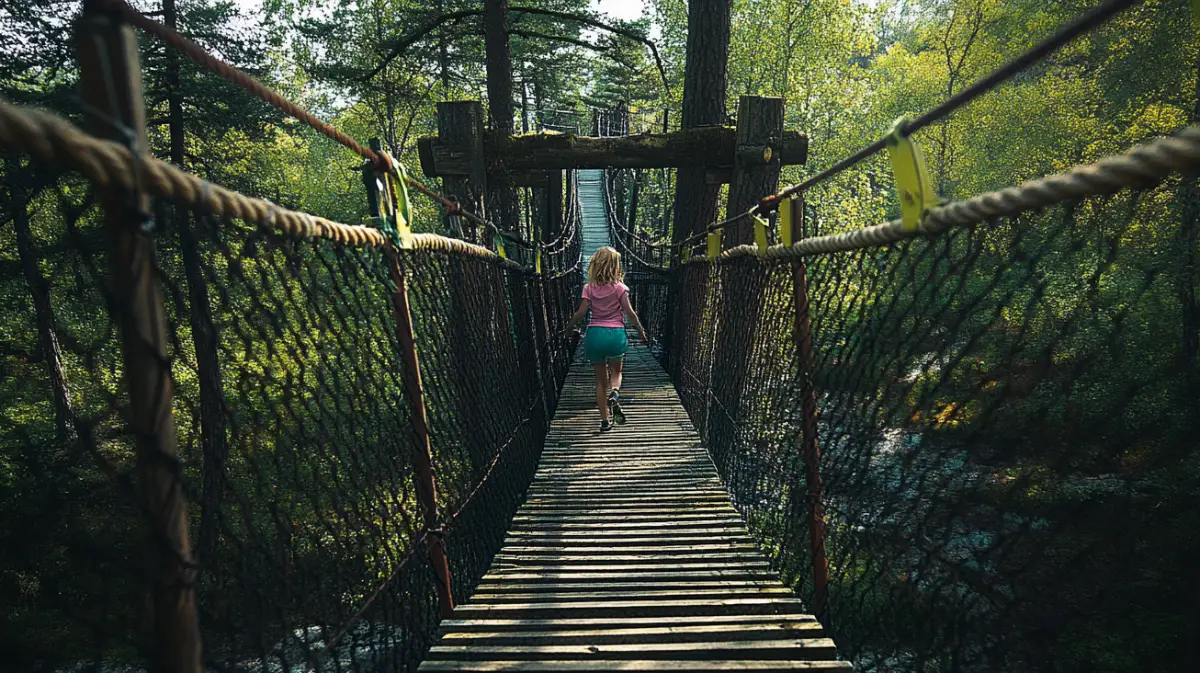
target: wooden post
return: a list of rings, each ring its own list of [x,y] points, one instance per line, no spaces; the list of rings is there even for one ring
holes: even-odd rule
[[[462,101],[458,102],[441,102],[437,103],[438,123],[438,140],[453,152],[465,157],[468,168],[466,175],[443,176],[443,189],[446,194],[454,198],[466,209],[480,216],[485,216],[485,197],[487,186],[484,147],[484,117],[482,105],[477,101]],[[474,225],[464,221],[464,232],[450,232],[471,241],[478,241]]]
[[[730,217],[749,210],[762,197],[777,191],[781,163],[779,150],[783,135],[784,103],[782,99],[751,96],[743,96],[739,100],[733,173],[729,191],[726,216]],[[748,219],[743,219],[726,231],[723,241],[727,248],[754,242],[753,223]]]
[[[563,171],[559,169],[547,171],[546,203],[546,219],[543,231],[543,241],[548,242],[557,238],[563,229]]]
[[[823,618],[827,616],[828,606],[827,586],[829,573],[825,539],[823,496],[823,483],[820,471],[820,452],[818,438],[818,415],[814,379],[815,370],[805,262],[801,258],[792,264],[792,273],[795,309],[794,336],[801,374],[802,430],[802,452],[806,476],[806,497],[809,504],[809,533],[814,591],[813,613]],[[792,241],[800,240],[803,233],[803,201],[797,198],[792,217]]]
[[[427,550],[437,583],[440,612],[443,619],[452,617],[454,608],[448,559],[445,550],[432,465],[431,450],[420,368],[407,292],[406,278],[396,250],[388,248],[389,272],[395,288],[392,295],[396,332],[404,365],[403,380],[410,411],[410,421],[416,441],[414,449],[415,486],[422,512]]]
[[[643,179],[643,173],[639,168],[632,171],[633,178],[632,179],[631,192],[629,201],[627,226],[630,231],[637,232],[638,203],[641,184]]]
[[[759,318],[762,313],[767,275],[755,259],[743,259],[729,263],[740,267],[741,282],[720,284],[720,300],[711,378],[713,393],[709,407],[722,407],[728,413],[714,414],[707,428],[707,438],[714,455],[726,455],[735,441],[738,426],[752,409],[745,390],[758,382],[751,380],[751,356],[756,338],[770,338],[765,334],[758,334],[762,329]],[[782,99],[744,96],[739,100],[734,171],[727,204],[727,217],[746,212],[765,195],[773,193],[778,186],[779,160],[767,147],[782,135],[783,105]],[[753,242],[753,223],[745,218],[726,230],[723,239],[726,247]],[[718,470],[726,467],[718,462]]]
[[[195,599],[196,572],[189,540],[186,497],[179,473],[176,454],[177,434],[172,412],[173,398],[168,331],[163,294],[156,269],[152,219],[146,194],[108,190],[102,196],[114,301],[119,325],[129,408],[128,419],[135,443],[138,492],[150,531],[150,587],[151,669],[168,673],[200,673],[201,649]],[[87,128],[96,136],[119,142],[140,156],[147,150],[140,67],[136,38],[131,27],[99,0],[86,0],[77,32],[83,101],[87,104]]]

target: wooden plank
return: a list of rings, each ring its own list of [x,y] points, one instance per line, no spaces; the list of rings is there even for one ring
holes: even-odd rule
[[[729,561],[704,559],[676,561],[667,566],[652,560],[648,562],[637,562],[589,563],[590,559],[573,564],[566,564],[556,567],[546,564],[536,564],[548,571],[559,573],[602,572],[639,572],[659,570],[666,568],[681,571],[710,570],[714,571],[751,570],[767,570],[771,566],[759,555],[751,557]],[[498,560],[493,566],[495,572],[504,571],[527,572],[531,571],[527,564],[505,563]]]
[[[706,660],[715,658],[768,660],[795,659],[830,660],[836,656],[833,641],[826,637],[768,640],[752,640],[664,643],[632,643],[576,645],[485,645],[479,644],[434,646],[428,656],[430,660],[486,660],[493,661],[508,660],[553,659],[558,661],[604,659],[627,659]]]
[[[609,590],[586,590],[543,593],[544,592],[518,593],[501,592],[489,593],[476,592],[471,599],[473,605],[507,602],[526,602],[531,604],[542,602],[571,603],[586,601],[592,604],[616,599],[641,601],[678,600],[685,595],[689,600],[708,599],[725,600],[778,595],[788,597],[792,596],[790,590],[781,586],[770,587],[751,585],[746,587],[679,590],[675,588],[662,590],[627,586]]]
[[[723,126],[705,126],[668,132],[633,136],[595,137],[556,133],[529,134],[499,139],[487,138],[484,149],[489,165],[501,166],[510,171],[558,169],[633,168],[662,168],[694,166],[733,166],[737,150],[736,129]],[[467,153],[460,148],[437,139],[420,139],[418,145],[422,166],[427,175],[466,175],[470,169]],[[804,164],[807,156],[807,138],[798,132],[788,131],[777,141],[779,157],[784,165]]]
[[[618,549],[628,551],[633,548],[644,548],[655,546],[667,552],[675,552],[680,548],[692,549],[707,544],[729,548],[735,545],[749,549],[754,543],[753,539],[744,533],[741,537],[727,536],[686,536],[680,537],[668,535],[636,537],[538,537],[524,536],[510,537],[504,541],[506,545],[519,545],[524,548],[539,547],[555,550],[566,548],[595,547]]]
[[[506,630],[450,631],[441,636],[444,644],[488,644],[492,645],[511,644],[601,644],[718,641],[734,633],[738,640],[763,640],[783,638],[810,638],[824,636],[823,627],[814,620],[802,621],[771,621],[738,624],[735,630],[727,624],[605,628],[556,628],[552,630]]]
[[[687,592],[697,590],[783,588],[781,583],[773,578],[761,580],[712,580],[636,582],[628,581],[581,581],[556,575],[551,577],[539,576],[519,582],[507,578],[503,581],[485,579],[477,589],[474,601],[481,595],[563,592],[643,591],[673,591],[679,594],[693,595]]]
[[[455,618],[462,619],[497,618],[614,617],[624,616],[663,617],[667,616],[751,614],[768,615],[783,611],[792,612],[803,611],[803,606],[798,600],[776,597],[739,597],[735,598],[685,599],[670,601],[640,600],[615,600],[583,602],[551,602],[478,604],[473,602],[457,607],[454,613]]]
[[[526,538],[540,540],[557,537],[566,539],[577,538],[592,540],[597,539],[596,526],[603,526],[603,538],[644,536],[665,537],[676,539],[696,537],[708,538],[714,536],[746,537],[746,528],[734,525],[730,520],[715,520],[713,526],[706,527],[701,524],[686,521],[680,522],[662,521],[640,525],[623,524],[619,526],[609,520],[596,520],[583,529],[562,529],[551,524],[539,529],[516,524],[510,531],[510,537],[515,540]]]
[[[620,661],[619,670],[627,672],[707,673],[711,671],[803,672],[826,671],[848,672],[853,670],[849,662],[837,661],[825,661],[719,660],[713,661],[695,660],[641,660],[632,659]],[[432,672],[455,671],[466,673],[491,673],[497,671],[512,671],[526,673],[609,673],[616,668],[611,660],[572,661],[567,660],[513,661],[429,661],[421,665],[421,670]]]
[[[632,584],[655,581],[660,582],[717,581],[749,580],[778,582],[777,576],[768,570],[762,569],[736,567],[728,569],[681,570],[669,568],[647,571],[635,571],[613,572],[595,571],[591,572],[574,570],[567,573],[557,573],[549,575],[526,569],[520,570],[500,570],[489,572],[484,578],[481,588],[488,583],[505,582],[546,581],[548,577],[565,582],[601,582],[619,580],[627,581]]]

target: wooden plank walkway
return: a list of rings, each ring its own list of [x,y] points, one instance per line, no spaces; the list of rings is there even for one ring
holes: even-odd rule
[[[582,220],[581,224],[582,270],[586,277],[591,258],[598,248],[611,245],[609,226],[603,186],[604,169],[587,169],[577,171],[580,206]]]
[[[453,619],[442,622],[442,635],[419,670],[428,673],[447,671],[715,671],[850,671],[849,663],[836,661],[834,644],[790,590],[783,586],[762,557],[729,499],[666,374],[643,346],[630,347],[622,393],[628,422],[601,436],[594,404],[594,381],[590,366],[578,359],[570,374],[526,503],[517,513],[504,546],[470,602],[458,607]]]

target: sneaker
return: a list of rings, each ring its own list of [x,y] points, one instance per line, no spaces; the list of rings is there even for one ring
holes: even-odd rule
[[[627,422],[625,416],[619,402],[619,391],[615,389],[609,391],[608,398],[610,413],[614,422],[618,425],[623,425]]]
[[[600,426],[600,432],[607,432],[612,428],[612,424],[607,420],[602,420]]]

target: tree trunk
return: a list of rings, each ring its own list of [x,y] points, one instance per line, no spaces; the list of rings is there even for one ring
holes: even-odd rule
[[[726,90],[728,82],[727,64],[730,35],[731,0],[691,0],[688,5],[688,29],[681,123],[681,129],[707,125],[720,125],[726,121]],[[677,169],[675,209],[672,240],[677,243],[703,230],[717,218],[720,186],[707,184],[704,166],[693,166]],[[663,338],[663,364],[671,367],[675,326],[681,317],[677,308],[665,328]],[[678,307],[679,281],[672,280],[668,293],[668,306]]]
[[[207,281],[197,240],[191,228],[189,212],[181,207],[174,207],[172,224],[178,233],[190,305],[188,315],[196,357],[200,400],[200,423],[203,479],[200,499],[201,513],[197,544],[197,554],[201,562],[211,562],[219,539],[219,511],[228,447],[216,329],[212,318]],[[166,74],[168,93],[168,124],[171,162],[184,169],[186,142],[182,99],[179,54],[168,48]],[[163,22],[174,30],[177,22],[176,0],[163,0]]]
[[[508,0],[485,0],[484,26],[485,40],[487,85],[493,137],[498,147],[502,147],[513,131],[513,80],[507,26]],[[506,273],[509,294],[512,299],[512,309],[519,365],[522,371],[538,371],[538,357],[533,314],[530,300],[530,288],[526,286],[525,279],[516,274]],[[499,227],[511,232],[518,232],[520,215],[515,191],[504,170],[489,174],[487,178],[491,205],[491,220]],[[530,400],[541,391],[536,383],[526,378],[521,391],[521,400]]]
[[[506,24],[508,8],[508,0],[486,0],[484,19],[487,89],[493,130],[502,137],[510,135],[513,129],[513,115],[512,92],[513,84],[509,38]]]
[[[32,299],[39,350],[47,369],[55,415],[55,425],[56,435],[59,440],[68,441],[76,436],[75,422],[70,391],[57,334],[57,325],[52,303],[50,284],[42,274],[39,264],[38,254],[31,235],[29,216],[29,196],[16,158],[9,158],[8,163],[11,170],[6,170],[6,178],[9,185],[10,198],[8,202],[16,236],[17,250],[20,266]]]
[[[688,30],[681,124],[682,128],[724,124],[726,119],[727,62],[730,36],[730,18],[731,0],[692,0],[688,7]],[[675,220],[673,240],[677,242],[699,232],[716,219],[718,211],[719,186],[706,184],[704,167],[684,167],[678,171]]]
[[[1200,177],[1194,172],[1185,176],[1180,185],[1180,201],[1182,205],[1180,228],[1178,238],[1179,261],[1178,294],[1181,305],[1182,325],[1180,357],[1193,393],[1200,389],[1200,304],[1197,300],[1196,286],[1200,280],[1200,262],[1197,258],[1197,248],[1200,243]],[[1196,63],[1196,85],[1197,99],[1193,107],[1192,123],[1200,122],[1200,62]]]
[[[438,28],[438,57],[439,73],[442,89],[442,95],[445,96],[450,92],[448,47],[445,24]],[[437,0],[437,11],[438,15],[444,14],[444,0]]]
[[[521,93],[522,134],[528,134],[530,130],[527,81],[523,73],[522,78]]]
[[[513,84],[509,41],[506,24],[508,0],[486,0],[484,20],[486,55],[487,86],[493,137],[497,147],[503,147],[513,130],[513,105],[512,96]],[[510,231],[518,229],[518,207],[515,193],[508,179],[504,177],[502,170],[495,175],[489,175],[488,184],[493,215],[492,221]]]

